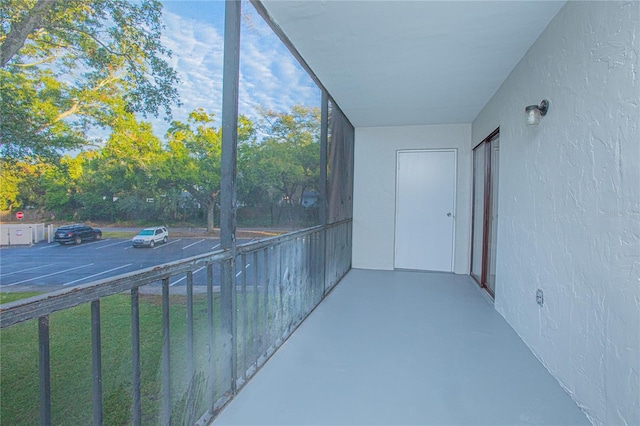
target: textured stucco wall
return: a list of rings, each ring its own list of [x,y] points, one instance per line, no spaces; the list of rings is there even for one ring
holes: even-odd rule
[[[499,125],[501,129],[497,274],[495,306],[550,371],[567,390],[595,424],[640,424],[640,74],[640,2],[613,2],[568,2],[532,47],[473,123],[472,142],[478,142]],[[526,105],[539,103],[544,97],[551,101],[550,111],[537,127],[525,127],[523,110]],[[536,305],[535,294],[538,287],[544,291],[545,301],[543,308]]]
[[[397,150],[452,148],[457,148],[457,173],[454,273],[465,274],[469,271],[470,190],[471,174],[471,153],[469,149],[469,142],[471,135],[471,124],[456,125],[414,126],[363,128],[356,128],[355,136],[354,203],[353,238],[353,266],[357,268],[392,270],[394,266],[394,243],[396,188],[396,154]]]

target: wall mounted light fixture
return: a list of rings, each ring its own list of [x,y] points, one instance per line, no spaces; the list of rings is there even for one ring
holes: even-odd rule
[[[549,108],[549,101],[545,99],[541,101],[540,105],[530,105],[525,108],[526,120],[527,125],[532,126],[538,125],[541,116],[545,116]]]

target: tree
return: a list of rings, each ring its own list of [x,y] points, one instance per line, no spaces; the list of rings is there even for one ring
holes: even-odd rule
[[[0,188],[0,210],[4,211],[13,209],[13,207],[20,207],[19,196],[20,191],[19,188],[21,179],[17,173],[7,173],[7,169],[9,165],[6,161],[0,160],[0,177],[1,181]]]
[[[298,204],[303,192],[308,189],[318,190],[319,166],[319,139],[320,117],[319,109],[300,106],[294,106],[290,113],[268,111],[262,111],[262,118],[260,128],[261,133],[267,135],[263,139],[240,147],[239,160],[244,194],[258,194],[282,205]]]
[[[156,0],[141,0],[135,2],[124,0],[3,0],[0,12],[0,86],[2,121],[0,125],[0,154],[6,157],[19,158],[41,156],[49,158],[56,157],[63,150],[77,147],[86,143],[85,130],[92,126],[111,126],[115,117],[114,98],[123,101],[128,112],[157,115],[161,109],[170,118],[171,105],[178,102],[177,74],[165,61],[171,54],[161,43],[161,3]]]
[[[86,143],[81,130],[75,127],[66,121],[56,120],[59,108],[57,107],[59,92],[56,88],[58,84],[49,71],[41,73],[39,82],[18,73],[14,74],[0,69],[0,153],[6,160],[33,161],[38,157],[50,161],[56,161],[62,151],[76,148]]]
[[[133,113],[127,112],[121,104],[116,110],[118,114],[114,121],[112,132],[103,148],[92,155],[83,154],[84,163],[79,196],[85,206],[86,213],[90,218],[102,213],[104,219],[112,220],[123,215],[129,219],[153,215],[156,208],[146,201],[153,199],[155,204],[159,194],[159,182],[164,176],[165,153],[159,140],[153,133],[150,123],[138,121]]]
[[[69,156],[63,156],[58,167],[52,167],[43,174],[43,179],[42,183],[45,192],[44,201],[44,210],[55,212],[56,216],[65,217],[72,217],[79,207],[77,197],[79,180],[82,174],[83,157],[79,157],[73,158]]]
[[[221,177],[220,173],[221,159],[221,131],[213,125],[215,116],[206,112],[202,108],[190,112],[187,123],[176,121],[172,122],[166,136],[169,152],[168,167],[171,185],[177,185],[185,190],[204,207],[207,212],[207,232],[214,233],[214,218],[215,206],[220,190]]]
[[[54,165],[42,163],[33,164],[26,162],[13,162],[10,164],[11,170],[10,174],[6,172],[7,162],[1,160],[2,168],[2,190],[0,190],[0,207],[4,210],[6,209],[35,207],[42,208],[45,204],[45,200],[46,192],[44,184],[44,176],[57,166]]]

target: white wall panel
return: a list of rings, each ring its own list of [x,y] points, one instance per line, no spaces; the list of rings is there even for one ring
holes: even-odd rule
[[[353,245],[353,267],[358,268],[392,270],[394,265],[396,178],[396,154],[398,150],[458,148],[457,163],[456,218],[454,264],[454,273],[465,274],[469,272],[471,176],[470,124],[454,125],[356,128],[355,147]]]
[[[478,142],[500,125],[500,188],[496,296],[495,306],[543,363],[575,399],[595,424],[640,424],[640,82],[640,2],[568,2],[539,38],[474,122],[472,140]],[[537,127],[525,126],[524,106],[538,103],[544,98],[551,100],[550,110]],[[537,288],[544,290],[544,306],[536,305]]]

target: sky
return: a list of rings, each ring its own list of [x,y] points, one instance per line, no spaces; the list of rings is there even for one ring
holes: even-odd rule
[[[189,112],[197,108],[204,108],[207,112],[216,114],[217,126],[221,117],[224,9],[224,1],[200,0],[165,0],[163,4],[163,19],[165,27],[162,38],[163,42],[173,53],[169,62],[178,72],[181,82],[178,88],[182,105],[173,109],[173,120],[186,121]],[[319,106],[321,93],[315,84],[248,1],[243,3],[241,35],[239,112],[254,119],[258,117],[258,107],[288,112],[293,105]],[[151,121],[158,136],[163,136],[169,124],[159,119]]]

